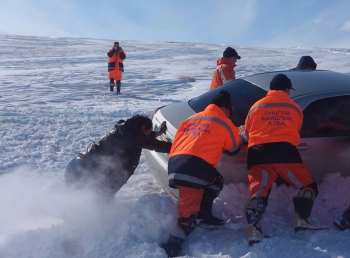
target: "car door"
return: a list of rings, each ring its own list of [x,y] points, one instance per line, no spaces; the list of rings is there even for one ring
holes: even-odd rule
[[[350,95],[344,96],[340,96],[324,97],[313,101],[303,110],[304,118],[303,125],[301,131],[301,140],[298,148],[303,159],[309,168],[312,175],[317,182],[321,182],[323,176],[327,173],[334,173],[339,172],[344,176],[350,176]]]

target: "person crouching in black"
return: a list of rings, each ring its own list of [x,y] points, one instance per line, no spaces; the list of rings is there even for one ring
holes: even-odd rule
[[[157,132],[152,131],[152,120],[146,116],[136,115],[129,119],[118,121],[112,130],[87,146],[87,148],[68,163],[65,173],[65,177],[66,185],[82,188],[86,186],[91,186],[101,194],[108,199],[113,197],[134,173],[135,170],[138,165],[141,154],[143,148],[169,154],[172,143],[158,140],[155,138],[166,132],[166,125],[164,121]]]

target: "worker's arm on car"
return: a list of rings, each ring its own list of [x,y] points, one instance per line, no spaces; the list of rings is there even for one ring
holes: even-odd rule
[[[163,141],[155,139],[149,139],[148,143],[144,145],[140,146],[142,148],[155,151],[157,152],[166,153],[170,153],[170,150],[172,146],[172,143],[167,141]]]
[[[240,150],[240,144],[239,129],[235,126],[232,123],[231,128],[231,132],[228,131],[227,140],[225,146],[223,146],[223,153],[227,155],[232,156],[238,154]],[[229,140],[230,139],[232,140]]]
[[[152,131],[153,132],[149,135],[145,137],[144,141],[140,141],[139,147],[151,150],[158,152],[166,153],[170,153],[170,151],[172,144],[170,141],[164,141],[156,139],[156,138],[166,132],[166,123],[164,120],[160,126],[158,132]]]
[[[240,139],[242,143],[246,143],[248,142],[247,137],[245,133],[245,127],[246,126],[242,125],[238,127],[239,131],[239,133]]]
[[[157,137],[161,135],[166,132],[167,127],[166,126],[166,121],[163,121],[159,128],[159,131],[157,132],[155,132],[155,136]]]
[[[223,153],[230,156],[233,156],[239,153],[240,151],[240,146],[238,146],[238,147],[232,150],[227,150],[223,149]]]

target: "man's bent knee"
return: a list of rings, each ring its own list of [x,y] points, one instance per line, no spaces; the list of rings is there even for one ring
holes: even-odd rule
[[[297,195],[297,197],[303,197],[308,198],[312,200],[313,200],[317,197],[318,193],[318,186],[316,182],[313,182],[313,183],[301,188],[300,189]]]

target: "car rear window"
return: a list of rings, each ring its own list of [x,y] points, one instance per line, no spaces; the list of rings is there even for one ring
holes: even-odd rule
[[[237,127],[244,124],[247,114],[251,106],[257,101],[262,98],[266,96],[267,91],[253,84],[241,79],[237,79],[239,80],[232,81],[204,94],[189,101],[189,105],[194,111],[199,112],[203,111],[209,104],[212,98],[216,95],[222,90],[228,91],[231,95],[231,100],[234,106],[233,113],[230,118]]]

